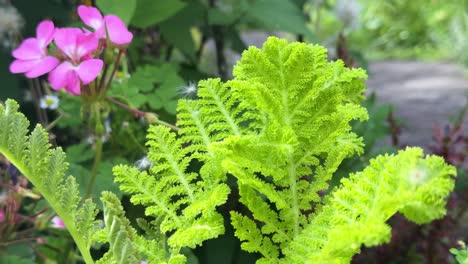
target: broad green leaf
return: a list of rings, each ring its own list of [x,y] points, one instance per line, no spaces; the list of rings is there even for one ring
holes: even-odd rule
[[[59,108],[62,113],[63,113],[57,124],[58,127],[63,128],[69,127],[70,128],[78,128],[82,122],[80,114],[81,108],[81,102],[79,97],[67,94],[63,92],[60,97]]]
[[[94,153],[90,147],[89,144],[83,143],[79,143],[81,144],[75,144],[68,147],[67,147],[66,151],[67,157],[67,161],[71,163],[81,163],[87,161],[92,160],[94,156]]]
[[[312,39],[315,37],[310,30],[306,27],[307,22],[304,15],[297,5],[289,0],[258,0],[248,9],[248,16],[255,21],[264,27],[271,30],[279,30],[299,34],[303,34]]]
[[[169,18],[175,14],[185,6],[186,4],[180,0],[173,0],[169,1],[165,0],[138,0],[137,3],[135,13],[132,20],[131,19],[131,24],[137,27],[141,28],[145,28],[159,23]]]
[[[211,25],[228,25],[233,24],[238,17],[239,14],[234,13],[230,12],[229,13],[221,11],[222,10],[216,9],[210,9],[208,12],[208,23]]]
[[[200,3],[193,1],[187,5],[187,6],[175,15],[162,23],[160,25],[161,32],[165,40],[171,44],[192,60],[196,59],[195,58],[196,50],[195,43],[192,36],[191,29],[193,27],[202,24],[205,14],[206,10]]]
[[[16,264],[31,264],[34,262],[30,259],[24,258],[17,257],[19,256],[9,255],[0,255],[0,263],[2,263],[9,264],[7,263]]]
[[[146,100],[145,95],[141,94],[139,91],[139,89],[135,89],[131,88],[128,84],[120,83],[113,83],[112,88],[109,92],[110,95],[116,97],[120,99],[124,99],[129,105],[133,107],[138,108],[145,104]]]
[[[119,197],[121,197],[122,193],[115,182],[112,173],[112,167],[117,164],[129,163],[124,160],[120,158],[116,158],[116,160],[112,162],[107,160],[102,162],[101,163],[98,169],[98,173],[91,194],[92,197],[100,197],[102,191],[111,191]],[[75,176],[79,185],[80,192],[83,196],[86,192],[91,174],[90,170],[80,165],[76,164],[70,164],[69,173],[75,175]],[[102,204],[97,202],[96,206],[100,209],[102,209]]]
[[[137,0],[97,0],[96,5],[101,9],[103,13],[108,14],[112,14],[116,15],[122,19],[125,24],[128,24],[131,20],[133,16],[136,9],[137,4]]]

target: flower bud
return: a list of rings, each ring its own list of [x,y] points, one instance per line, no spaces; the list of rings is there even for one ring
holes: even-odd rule
[[[144,119],[147,123],[152,124],[157,122],[158,118],[158,117],[155,113],[147,112],[143,115]]]

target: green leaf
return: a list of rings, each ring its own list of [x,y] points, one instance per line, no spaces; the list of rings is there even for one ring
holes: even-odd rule
[[[130,85],[115,83],[112,85],[112,89],[109,92],[109,94],[125,100],[129,105],[133,107],[138,108],[145,104],[146,102],[146,96],[140,93],[138,88],[134,89],[130,89],[129,86]]]
[[[131,24],[137,27],[141,28],[145,28],[159,23],[169,18],[175,14],[184,7],[186,4],[180,0],[173,0],[169,1],[163,0],[138,0],[137,3],[135,13],[132,20],[131,19]]]
[[[248,16],[266,28],[272,30],[279,30],[299,34],[303,34],[312,39],[315,38],[311,31],[306,26],[307,22],[304,15],[297,5],[288,0],[257,0],[249,9]]]
[[[229,25],[234,23],[237,18],[238,18],[239,14],[234,13],[230,12],[229,13],[221,11],[222,10],[211,8],[208,12],[208,24],[213,25]]]
[[[153,109],[156,110],[164,109],[171,114],[175,114],[177,99],[177,88],[178,88],[184,85],[184,80],[177,74],[177,70],[175,66],[168,64],[164,64],[161,66],[153,66],[147,65],[137,68],[136,72],[133,74],[128,82],[128,86],[129,87],[113,91],[114,92],[121,92],[121,95],[133,103],[135,107],[139,107],[146,103]],[[136,98],[127,97],[132,93]]]
[[[60,99],[59,110],[63,113],[62,117],[58,120],[57,126],[61,128],[65,128],[67,127],[74,128],[79,127],[82,121],[80,116],[81,106],[80,98],[76,96],[70,95],[65,93],[61,93]]]
[[[90,147],[89,144],[83,143],[79,143],[81,144],[77,144],[69,146],[66,150],[67,158],[68,162],[73,163],[79,163],[91,160],[94,156],[94,153]],[[72,174],[75,175],[77,174]]]
[[[203,6],[199,2],[193,1],[183,9],[175,15],[167,20],[160,24],[161,33],[166,41],[171,44],[192,60],[195,60],[196,52],[195,43],[192,36],[191,29],[193,27],[202,24],[206,12]]]
[[[8,263],[15,264],[31,264],[34,262],[30,259],[24,258],[17,257],[19,256],[9,255],[0,255],[0,263],[10,264]]]
[[[122,193],[115,182],[112,173],[112,167],[116,164],[126,164],[125,160],[124,160],[118,158],[112,161],[103,161],[100,165],[98,169],[98,174],[94,185],[91,194],[92,197],[99,197],[102,191],[110,191],[117,195],[120,199]],[[85,194],[88,186],[89,178],[91,174],[89,170],[83,166],[76,164],[70,164],[69,173],[75,175],[76,175],[79,186],[80,193],[83,195]],[[97,202],[96,206],[100,209],[102,209],[101,204]]]
[[[97,0],[96,5],[101,9],[103,13],[116,15],[121,18],[124,23],[127,24],[130,22],[133,16],[136,9],[137,4],[137,0]]]

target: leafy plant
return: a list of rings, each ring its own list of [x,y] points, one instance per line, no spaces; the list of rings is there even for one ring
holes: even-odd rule
[[[223,215],[216,209],[229,199],[229,193],[237,187],[228,184],[228,174],[235,177],[242,208],[230,211],[230,219],[243,250],[261,255],[257,263],[347,263],[363,246],[373,246],[387,242],[392,230],[385,222],[398,211],[417,224],[427,223],[444,215],[446,198],[454,186],[455,168],[446,164],[442,158],[434,156],[423,157],[421,148],[409,148],[394,155],[383,155],[372,160],[367,168],[346,178],[326,196],[320,194],[328,188],[328,182],[344,159],[363,152],[363,140],[351,130],[350,120],[367,120],[367,112],[362,106],[365,72],[360,69],[347,69],[342,61],[328,62],[325,49],[319,46],[287,41],[272,37],[267,40],[262,49],[252,47],[245,51],[234,69],[234,78],[226,83],[217,78],[201,81],[198,86],[198,99],[179,99],[177,110],[177,133],[162,125],[150,127],[148,135],[148,158],[153,162],[148,170],[126,165],[114,166],[115,181],[120,184],[120,189],[130,195],[132,203],[143,205],[150,221],[138,221],[147,235],[141,236],[131,226],[116,196],[108,192],[102,194],[104,213],[104,228],[96,233],[94,204],[88,200],[78,209],[77,189],[72,179],[61,180],[65,170],[63,154],[59,149],[49,150],[46,135],[39,126],[27,138],[27,121],[17,110],[17,104],[8,100],[0,109],[0,151],[27,176],[64,220],[87,263],[94,263],[89,254],[90,232],[95,233],[94,240],[109,243],[109,250],[98,263],[131,263],[144,259],[152,263],[183,263],[187,260],[184,249],[197,247],[207,240],[216,238],[225,232]],[[65,198],[73,198],[72,210],[65,211],[61,201]]]
[[[458,263],[460,264],[464,264],[468,263],[468,250],[466,247],[465,243],[461,241],[459,241],[459,243],[461,247],[460,249],[452,248],[450,251],[455,257]]]

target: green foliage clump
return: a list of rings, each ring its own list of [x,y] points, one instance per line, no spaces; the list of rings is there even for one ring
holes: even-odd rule
[[[216,238],[225,232],[224,217],[217,209],[227,201],[232,189],[238,188],[240,207],[230,212],[230,220],[243,250],[258,253],[261,257],[257,263],[348,263],[362,246],[374,246],[389,241],[391,228],[385,223],[395,213],[400,212],[413,222],[420,224],[442,217],[445,213],[445,199],[453,187],[455,169],[445,164],[442,158],[432,156],[424,158],[421,148],[409,148],[393,156],[385,155],[372,160],[367,168],[345,179],[327,195],[322,194],[329,188],[329,181],[344,159],[363,152],[363,139],[352,131],[351,121],[368,119],[367,113],[362,104],[366,74],[362,69],[347,69],[341,61],[329,62],[326,57],[326,50],[320,46],[269,38],[261,49],[252,47],[245,51],[234,69],[234,78],[226,83],[216,78],[199,82],[197,98],[179,100],[177,111],[177,133],[164,126],[151,126],[147,137],[148,157],[153,163],[147,171],[126,164],[114,167],[115,181],[120,184],[120,189],[131,196],[131,203],[144,205],[146,215],[155,219],[151,221],[138,220],[147,236],[140,236],[130,225],[116,196],[105,191],[102,195],[105,228],[96,234],[95,239],[101,242],[109,242],[110,248],[99,263],[135,262],[141,258],[153,263],[185,263],[188,259],[183,253],[184,248],[195,248],[207,240]],[[1,149],[29,177],[36,174],[23,168],[13,153],[21,153],[16,146],[1,142]],[[0,130],[0,138],[17,129],[26,133],[27,125],[16,126],[15,120],[9,119],[0,124],[9,124],[8,132]],[[13,139],[22,145],[43,147],[46,143],[26,143],[22,137]],[[41,169],[46,162],[34,158],[33,163]],[[237,185],[228,185],[228,175],[234,176]],[[41,181],[33,181],[34,185],[41,186]]]

